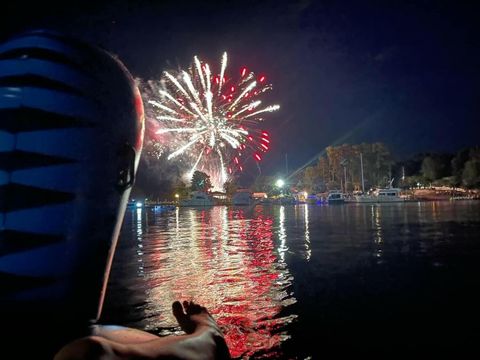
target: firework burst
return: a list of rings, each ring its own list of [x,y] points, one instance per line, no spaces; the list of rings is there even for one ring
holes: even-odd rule
[[[160,82],[153,84],[156,90],[147,103],[151,106],[158,126],[155,132],[159,142],[169,148],[166,150],[167,160],[180,159],[190,167],[186,175],[189,179],[195,170],[206,171],[211,177],[214,188],[221,189],[230,176],[242,170],[246,160],[251,157],[256,161],[261,161],[264,153],[268,152],[270,141],[268,132],[258,127],[265,114],[278,110],[280,105],[263,105],[259,97],[265,92],[271,89],[271,85],[266,83],[266,76],[257,76],[243,67],[236,80],[226,74],[228,55],[224,53],[221,61],[220,72],[214,75],[209,65],[196,57],[188,70],[180,70],[173,72],[165,71]]]

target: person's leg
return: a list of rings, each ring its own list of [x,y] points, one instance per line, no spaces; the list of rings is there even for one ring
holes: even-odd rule
[[[120,326],[112,325],[95,325],[91,327],[91,335],[101,337],[112,341],[117,342],[124,344],[130,344],[141,343],[154,340],[158,340],[160,338],[153,334],[143,331],[137,329]]]
[[[173,307],[173,312],[180,325],[188,335],[160,337],[138,330],[120,327],[102,326],[95,326],[95,335],[72,342],[63,348],[56,356],[54,360],[81,359],[113,359],[134,358],[141,359],[230,359],[229,351],[219,327],[206,309],[192,302],[184,302],[184,309],[179,302],[174,302]]]

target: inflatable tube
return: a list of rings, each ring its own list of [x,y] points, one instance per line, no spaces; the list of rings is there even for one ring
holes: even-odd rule
[[[34,31],[20,35],[0,45],[0,316],[7,329],[38,327],[41,322],[41,327],[57,333],[48,336],[63,341],[80,333],[79,329],[99,317],[111,261],[123,215],[134,178],[142,145],[144,128],[143,107],[140,95],[132,77],[119,61],[103,50],[49,31]]]

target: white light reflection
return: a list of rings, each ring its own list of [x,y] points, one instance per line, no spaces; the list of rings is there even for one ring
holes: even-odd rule
[[[222,210],[222,221],[221,225],[222,229],[220,239],[220,251],[223,258],[224,258],[228,257],[227,250],[227,243],[229,239],[228,218],[228,210],[225,206]]]
[[[287,236],[285,226],[285,206],[280,206],[279,223],[279,229],[278,236],[279,234],[280,245],[277,249],[281,260],[283,263],[285,260],[285,254],[288,249],[286,245]]]
[[[380,207],[376,206],[371,210],[375,209],[374,212],[375,233],[376,237],[375,238],[375,243],[380,244],[384,243],[383,242],[381,220],[381,216]]]
[[[139,264],[138,267],[137,275],[140,276],[144,276],[143,252],[143,247],[142,238],[143,234],[142,223],[142,208],[137,208],[136,211],[136,230],[137,248],[138,246],[137,253],[138,258],[137,260]]]
[[[375,255],[377,258],[381,258],[383,255],[383,248],[382,250],[383,242],[383,231],[381,223],[381,215],[380,206],[372,206],[372,222],[374,225],[375,236],[374,241],[378,246],[376,250]]]
[[[175,209],[175,225],[176,223],[175,230],[176,234],[178,237],[179,229],[179,214],[180,208],[178,205]]]
[[[311,257],[311,245],[310,241],[309,222],[309,211],[308,204],[304,204],[304,212],[305,232],[305,240],[306,256],[306,260],[309,261]]]

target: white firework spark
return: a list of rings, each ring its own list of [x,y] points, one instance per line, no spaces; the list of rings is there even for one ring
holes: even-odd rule
[[[257,115],[278,110],[280,105],[259,106],[263,103],[256,97],[271,89],[271,85],[265,83],[265,76],[256,77],[254,73],[242,68],[240,79],[236,82],[227,75],[227,53],[223,53],[219,75],[212,74],[210,66],[195,56],[193,64],[188,70],[165,72],[160,84],[160,90],[147,102],[152,106],[158,126],[156,134],[164,136],[168,134],[170,138],[162,140],[167,148],[168,160],[180,157],[191,166],[187,174],[191,175],[196,170],[201,170],[211,175],[214,188],[221,190],[229,175],[243,170],[242,165],[250,153],[256,161],[260,161],[264,152],[268,151],[270,142],[268,132],[258,129],[258,123],[263,119]]]

